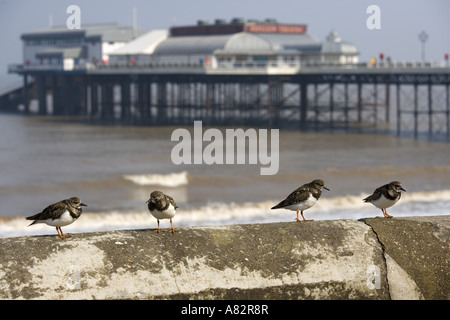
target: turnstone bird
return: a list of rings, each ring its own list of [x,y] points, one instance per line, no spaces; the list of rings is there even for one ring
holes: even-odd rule
[[[297,211],[297,221],[299,222],[303,221],[299,219],[299,213],[300,211],[304,222],[305,221],[313,221],[311,220],[306,220],[303,215],[303,211],[313,206],[317,201],[320,197],[323,189],[330,190],[324,186],[324,181],[319,179],[303,185],[297,189],[287,196],[288,197],[270,209],[286,208],[293,211]]]
[[[157,219],[158,226],[157,233],[161,232],[160,227],[160,221],[158,220],[165,219],[170,219],[171,228],[170,232],[174,233],[176,231],[173,226],[172,219],[175,215],[178,207],[172,197],[167,195],[160,191],[154,191],[150,194],[150,198],[147,200],[149,212]]]
[[[376,189],[373,194],[363,199],[364,202],[372,203],[376,207],[381,209],[383,213],[386,218],[392,218],[392,216],[387,213],[386,209],[392,206],[400,200],[401,194],[400,190],[405,191],[402,186],[401,182],[397,181],[393,181]]]
[[[73,198],[66,199],[48,206],[41,212],[32,216],[26,217],[27,220],[34,220],[29,226],[39,223],[46,223],[47,225],[56,227],[56,229],[60,238],[63,239],[70,237],[68,234],[63,234],[61,227],[66,226],[72,223],[79,218],[82,213],[82,209],[81,206],[88,206],[83,204],[78,197],[71,197]]]

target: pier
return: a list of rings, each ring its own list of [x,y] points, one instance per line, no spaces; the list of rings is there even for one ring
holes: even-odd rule
[[[168,66],[163,70],[149,66],[145,68],[129,66],[125,67],[105,66],[89,70],[60,71],[56,70],[43,71],[24,68],[18,71],[24,78],[24,89],[10,93],[10,99],[3,97],[2,111],[30,113],[30,100],[38,100],[36,114],[43,115],[83,116],[87,119],[138,125],[190,125],[195,120],[201,120],[208,125],[224,125],[257,126],[300,129],[305,129],[376,127],[390,123],[395,114],[397,134],[407,130],[414,132],[415,138],[422,130],[431,135],[437,132],[450,136],[450,106],[449,99],[450,69],[423,65],[415,66],[389,65],[371,66],[360,64],[346,67],[309,66],[285,73],[271,74],[267,68],[249,67],[237,70],[211,69],[201,66],[180,67]]]
[[[23,64],[11,64],[8,71],[23,77],[23,87],[0,95],[0,111],[29,113],[74,117],[108,123],[139,125],[192,125],[193,121],[200,120],[207,125],[252,126],[301,130],[320,130],[335,129],[350,130],[379,129],[413,134],[416,138],[424,132],[430,136],[443,135],[450,139],[450,105],[449,100],[450,68],[448,62],[395,62],[381,54],[379,61],[372,59],[370,63],[359,62],[357,47],[342,40],[336,31],[332,31],[322,43],[307,33],[307,26],[303,24],[284,24],[272,19],[261,21],[237,19],[228,22],[218,19],[213,23],[200,20],[197,25],[173,27],[168,30],[138,31],[116,24],[87,26],[73,34],[65,28],[55,28],[23,34],[24,50]]]

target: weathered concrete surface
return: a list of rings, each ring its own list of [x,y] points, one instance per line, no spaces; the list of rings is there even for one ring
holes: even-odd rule
[[[368,219],[364,221],[345,220],[262,224],[183,228],[174,234],[167,232],[158,234],[151,230],[140,230],[77,234],[66,240],[59,239],[57,235],[0,239],[0,298],[5,299],[259,299],[391,299],[392,291],[388,278],[387,260],[394,260],[390,272],[403,277],[409,276],[419,292],[413,298],[448,297],[448,275],[448,225],[394,218],[390,219]],[[436,265],[434,278],[423,280],[415,277],[427,274],[425,268],[412,274],[401,257],[412,254],[436,260]],[[428,245],[422,248],[433,253],[422,252],[421,246],[395,245],[385,233],[390,233],[382,226],[386,225],[398,234],[411,232],[412,224],[419,224],[413,226],[418,239],[426,237]],[[430,289],[428,283],[435,280],[441,283]],[[396,298],[405,298],[404,293],[398,288]],[[391,257],[386,259],[385,250]]]
[[[386,257],[390,294],[392,299],[450,299],[450,216],[428,217],[413,217],[397,219],[386,219],[382,218],[366,219],[365,223],[372,227],[383,247]]]

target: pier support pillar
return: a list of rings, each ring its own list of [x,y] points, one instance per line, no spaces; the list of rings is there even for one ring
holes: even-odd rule
[[[377,127],[378,123],[378,85],[376,81],[374,84],[374,101],[373,105],[374,119],[374,127]]]
[[[385,97],[386,117],[385,119],[386,123],[390,123],[390,85],[388,82],[385,87]]]
[[[150,122],[151,114],[151,86],[149,82],[144,78],[139,81],[137,85],[138,85],[138,96],[137,94],[138,99],[137,104],[139,112],[140,122],[140,123],[144,124],[148,124]]]
[[[349,99],[348,86],[348,82],[344,83],[344,113],[345,129],[348,130],[349,126]]]
[[[401,94],[400,87],[400,83],[397,83],[396,88],[396,100],[397,118],[397,135],[400,136],[401,130],[401,117],[400,94]]]
[[[129,79],[123,79],[121,85],[121,119],[124,120],[129,120],[131,117],[130,95],[130,83]]]
[[[29,104],[28,85],[28,75],[25,73],[24,72],[23,79],[23,84],[22,101],[24,105],[24,112],[25,114],[29,114]]]
[[[329,105],[330,111],[329,109],[330,115],[330,127],[333,128],[334,128],[334,84],[335,83],[331,82],[329,84]]]
[[[167,103],[167,89],[166,82],[158,82],[157,85],[157,106],[158,110],[157,117],[159,124],[163,124],[166,123],[166,112],[165,114]]]
[[[414,84],[414,137],[417,138],[418,136],[418,119],[419,115],[418,106],[418,83]]]
[[[96,83],[92,83],[91,86],[91,103],[90,116],[94,116],[94,117],[98,116],[99,105],[98,98],[99,98],[98,91],[98,86]]]
[[[46,77],[44,76],[38,76],[40,77],[35,77],[35,79],[37,87],[38,99],[38,103],[39,107],[38,112],[39,115],[46,115],[47,113],[47,100],[46,81]]]
[[[432,103],[433,105],[432,92],[432,85],[430,82],[428,85],[428,110],[429,126],[428,124],[429,136],[431,137],[433,130],[433,108]]]
[[[358,123],[362,123],[362,83],[360,82],[358,82],[357,87],[358,103],[357,107],[357,111]]]
[[[448,83],[446,86],[446,129],[447,141],[450,140],[450,93],[449,89],[450,85]]]
[[[108,82],[107,82],[102,85],[101,91],[102,93],[101,117],[104,120],[111,120],[114,118],[114,114],[113,110],[114,106],[113,95],[113,84]]]
[[[62,83],[64,81],[64,77],[60,76],[53,76],[52,81],[52,85],[53,107],[53,115],[61,115],[64,113],[62,112],[64,101],[64,94],[62,88],[63,88]]]
[[[79,97],[77,103],[79,103],[79,108],[76,112],[80,115],[87,115],[87,108],[88,102],[87,104],[88,94],[88,82],[86,78],[84,77],[80,77],[79,86]]]
[[[63,99],[63,103],[61,111],[61,114],[68,115],[74,115],[75,113],[75,100],[74,102],[75,94],[74,96],[73,78],[70,76],[66,76],[62,77],[62,85]]]
[[[300,89],[301,95],[300,100],[300,129],[305,129],[307,118],[308,105],[307,100],[307,83],[303,80],[300,84]]]

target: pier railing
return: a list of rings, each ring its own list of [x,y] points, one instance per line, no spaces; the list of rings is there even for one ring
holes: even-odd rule
[[[120,64],[97,64],[89,63],[74,65],[69,68],[61,64],[52,65],[32,64],[10,64],[8,67],[8,73],[40,72],[41,71],[84,71],[88,72],[129,71],[137,71],[135,70],[163,73],[165,72],[170,73],[176,72],[215,73],[223,71],[229,73],[235,70],[239,75],[244,71],[251,73],[253,71],[267,71],[272,74],[282,74],[286,73],[290,74],[301,73],[303,69],[308,70],[314,69],[324,71],[329,69],[340,70],[368,71],[373,70],[397,70],[424,71],[432,69],[437,69],[441,70],[450,69],[449,62],[419,61],[382,61],[374,63],[366,62],[347,64],[323,62],[269,62],[220,62],[214,65],[201,63],[154,63],[140,64],[136,63]]]

